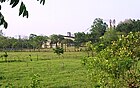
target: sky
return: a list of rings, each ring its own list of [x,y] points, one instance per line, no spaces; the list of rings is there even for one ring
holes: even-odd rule
[[[58,34],[67,35],[67,32],[71,32],[72,34],[78,32],[83,32],[89,28],[91,27],[95,18],[102,18],[104,22],[108,24],[110,19],[115,19],[116,21],[116,26],[120,21],[124,21],[126,19],[139,19],[140,17],[140,10],[139,12],[140,4],[139,6],[140,0],[46,0],[46,1],[45,5],[41,5],[37,0],[21,0],[25,3],[26,7],[29,12],[29,18],[23,17],[18,15],[19,13],[19,9],[20,3],[14,8],[10,8],[12,7],[8,4],[11,2],[2,3],[2,8],[1,12],[5,17],[5,19],[8,23],[8,28],[4,30],[3,26],[0,27],[3,31],[6,37],[7,36],[15,37],[19,35],[24,36],[29,36],[30,34],[45,35],[49,36],[53,34]]]

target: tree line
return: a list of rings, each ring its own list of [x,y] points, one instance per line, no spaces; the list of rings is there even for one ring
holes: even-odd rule
[[[13,37],[7,37],[3,35],[2,31],[1,30],[0,37],[0,49],[3,50],[7,49],[11,50],[15,50],[32,49],[41,49],[43,44],[44,44],[50,41],[50,48],[53,48],[53,46],[51,45],[55,44],[55,48],[56,47],[60,46],[59,47],[63,48],[64,45],[68,47],[72,45],[73,46],[78,48],[84,46],[86,46],[86,43],[90,41],[92,44],[96,44],[98,45],[99,42],[105,42],[103,43],[107,45],[102,46],[98,46],[98,47],[102,47],[102,48],[111,43],[109,41],[117,39],[117,35],[124,33],[123,34],[125,35],[129,33],[130,32],[135,32],[140,31],[140,20],[134,20],[130,19],[123,21],[125,22],[121,22],[114,28],[115,27],[109,28],[107,24],[108,23],[103,22],[103,19],[99,18],[96,18],[90,28],[88,33],[82,32],[74,33],[73,40],[71,39],[63,38],[66,36],[62,35],[53,34],[48,37],[48,36],[32,34],[30,34],[28,38],[21,38],[20,35],[18,39],[17,39]],[[106,39],[103,39],[103,35],[105,37]],[[113,29],[111,32],[110,29]],[[70,37],[72,36],[67,36]]]

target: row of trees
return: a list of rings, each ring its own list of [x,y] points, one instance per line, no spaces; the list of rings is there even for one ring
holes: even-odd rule
[[[37,49],[41,48],[43,42],[47,40],[47,37],[45,36],[38,36],[34,34],[32,34],[29,36],[29,40],[28,38],[21,38],[20,35],[18,39],[11,37],[6,37],[1,35],[0,38],[1,42],[0,40],[0,49],[3,50],[7,49],[12,50],[16,50],[31,49],[36,49],[37,47]]]
[[[83,45],[88,41],[92,41],[93,42],[98,41],[99,37],[103,35],[105,32],[107,28],[107,27],[106,23],[103,23],[102,19],[98,18],[99,19],[95,19],[94,24],[93,22],[92,29],[89,31],[92,33],[88,34],[84,34],[86,33],[82,32],[83,33],[79,32],[74,34],[75,37],[73,37],[74,39],[75,40],[64,38],[64,36],[62,35],[58,35],[54,34],[48,37],[49,36],[45,36],[39,35],[39,36],[35,34],[31,34],[30,33],[29,38],[21,38],[20,35],[18,39],[16,39],[12,37],[7,37],[3,36],[3,34],[1,30],[0,41],[1,39],[0,44],[0,49],[12,49],[16,50],[29,49],[40,49],[44,43],[45,44],[47,42],[51,43],[50,44],[50,48],[52,48],[52,45],[55,44],[55,47],[58,47],[58,43],[60,48],[61,46],[63,49],[63,45],[67,46],[67,47],[71,45],[76,46],[74,47],[79,47]],[[73,36],[68,36],[68,37],[72,37]],[[97,30],[98,29],[100,30]]]
[[[65,39],[63,35],[58,35],[54,34],[48,37],[49,36],[38,35],[34,34],[30,34],[28,38],[27,37],[23,38],[22,39],[20,35],[18,39],[13,37],[7,37],[3,36],[3,33],[1,33],[0,38],[1,42],[0,40],[0,49],[3,50],[20,50],[27,49],[31,49],[35,50],[36,49],[40,50],[41,49],[43,44],[45,45],[48,41],[50,48],[53,48],[53,45],[55,45],[55,47],[58,47],[58,43],[60,48],[61,47],[63,48],[64,43],[66,47],[67,45],[67,47],[71,45],[72,44],[74,44],[74,41],[70,39]]]
[[[91,25],[91,29],[90,30],[87,34],[83,32],[81,32],[75,33],[75,41],[77,45],[77,46],[86,45],[86,43],[90,41],[93,44],[100,42],[105,42],[104,40],[106,40],[106,45],[107,44],[110,42],[108,41],[115,40],[117,39],[117,35],[121,35],[122,34],[126,35],[130,32],[136,32],[140,31],[140,20],[128,19],[124,21],[119,23],[115,28],[113,27],[109,28],[107,24],[104,21],[103,23],[103,19],[97,18],[96,18],[93,23],[93,25]],[[102,39],[100,38],[104,38],[103,37],[107,39]]]
[[[99,42],[101,42],[105,44],[102,48],[106,46],[107,44],[111,44],[110,41],[112,40],[116,40],[118,35],[123,33],[125,35],[129,33],[130,31],[135,32],[140,31],[140,20],[134,20],[128,19],[130,20],[125,20],[125,21],[118,24],[114,30],[109,30],[112,28],[108,28],[108,26],[104,21],[103,23],[103,19],[97,18],[96,18],[91,26],[91,28],[89,32],[87,33],[82,32],[74,33],[74,40],[64,38],[64,36],[62,35],[58,35],[54,34],[48,37],[49,36],[47,36],[32,34],[29,35],[29,38],[21,38],[20,35],[18,39],[17,39],[9,37],[5,37],[1,31],[0,36],[0,49],[21,49],[19,50],[26,49],[38,49],[42,48],[42,44],[45,44],[46,42],[50,42],[50,48],[52,48],[52,46],[54,43],[57,48],[59,43],[59,47],[62,47],[63,49],[63,45],[68,46],[72,45],[76,47],[86,46],[86,43],[90,41],[93,44],[97,44],[97,46]],[[70,35],[69,37],[71,37]],[[101,47],[100,45],[99,47]],[[107,39],[104,39],[105,38]]]

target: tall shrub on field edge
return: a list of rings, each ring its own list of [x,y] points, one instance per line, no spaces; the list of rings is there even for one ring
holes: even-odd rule
[[[112,41],[112,44],[99,52],[93,57],[87,57],[86,60],[84,60],[86,64],[85,65],[87,68],[89,72],[89,75],[91,79],[92,83],[93,81],[93,85],[95,88],[98,87],[105,88],[103,87],[112,88],[118,88],[122,87],[133,88],[139,88],[140,86],[140,32],[136,32],[134,33],[130,32],[127,36],[121,35],[117,41]]]

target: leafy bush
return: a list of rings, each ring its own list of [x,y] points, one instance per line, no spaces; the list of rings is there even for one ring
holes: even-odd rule
[[[54,53],[57,53],[55,54],[60,55],[64,53],[64,52],[63,48],[57,47],[53,49]]]
[[[39,79],[40,75],[38,74],[34,74],[32,78],[32,80],[30,86],[32,88],[41,88],[40,83],[41,80]]]
[[[87,57],[85,61],[85,65],[87,68],[90,74],[91,81],[92,81],[95,88],[98,87],[105,88],[103,87],[110,88],[122,88],[126,87],[133,88],[139,88],[140,86],[140,65],[138,65],[140,62],[140,32],[133,33],[131,32],[126,36],[122,35],[122,37],[121,35],[117,41],[112,41],[112,44],[108,46],[104,49],[103,49],[95,55],[97,56],[91,57]]]

